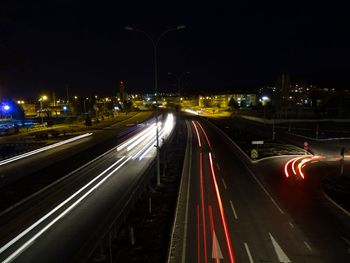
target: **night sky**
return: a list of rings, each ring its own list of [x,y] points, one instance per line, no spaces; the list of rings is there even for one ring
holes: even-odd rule
[[[115,95],[120,80],[125,81],[127,92],[150,92],[154,91],[153,50],[150,40],[138,32],[127,31],[122,28],[127,25],[146,31],[154,38],[167,29],[182,24],[186,25],[186,29],[169,33],[161,40],[158,50],[159,76],[159,92],[176,91],[176,78],[166,73],[180,74],[187,71],[192,72],[182,80],[184,90],[196,92],[209,91],[224,91],[238,89],[250,89],[265,85],[274,85],[278,76],[284,72],[290,74],[292,80],[305,80],[316,85],[331,88],[349,88],[350,52],[349,7],[329,2],[323,5],[320,1],[316,5],[292,2],[279,2],[279,4],[266,4],[266,1],[243,3],[236,1],[203,1],[194,3],[189,1],[112,1],[76,1],[70,0],[30,1],[2,0],[0,6],[0,97],[36,97],[44,92],[49,94],[54,92],[59,96],[65,95],[65,85],[68,84],[71,95]]]

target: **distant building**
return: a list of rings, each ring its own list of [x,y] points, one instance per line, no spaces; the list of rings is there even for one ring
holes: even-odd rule
[[[252,106],[256,106],[257,102],[257,98],[256,94],[252,93],[248,94],[238,93],[234,93],[236,94],[225,94],[206,96],[199,96],[199,104],[198,102],[199,107],[205,107],[220,108],[225,110],[229,108],[229,103],[232,99],[237,103],[238,107],[243,108],[251,107]]]

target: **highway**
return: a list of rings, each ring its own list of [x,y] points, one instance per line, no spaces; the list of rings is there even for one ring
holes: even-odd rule
[[[68,177],[47,191],[29,201],[1,218],[0,235],[1,239],[0,258],[1,262],[66,262],[83,260],[91,254],[102,234],[115,218],[120,217],[131,200],[137,193],[137,189],[144,180],[143,174],[155,158],[155,140],[156,126],[154,122],[145,125],[143,129],[112,149],[71,173]],[[171,134],[174,124],[173,116],[170,114],[159,129],[160,143]]]
[[[348,238],[349,229],[343,221],[333,214],[331,205],[323,198],[315,198],[315,182],[309,178],[303,182],[310,182],[310,187],[298,184],[293,188],[294,182],[288,181],[284,173],[284,165],[290,158],[277,158],[258,163],[254,165],[249,163],[243,153],[220,131],[212,125],[200,119],[192,118],[187,125],[191,132],[189,156],[184,173],[188,175],[188,197],[186,205],[181,208],[185,211],[183,233],[179,239],[181,250],[177,252],[172,262],[322,262],[349,262],[350,258],[347,244],[341,238]],[[310,172],[306,169],[305,174]]]
[[[52,148],[42,151],[38,150],[36,154],[8,163],[2,162],[4,164],[0,166],[0,212],[18,202],[35,192],[48,185],[93,159],[117,145],[119,141],[118,134],[129,127],[125,125],[141,122],[151,117],[151,111],[130,116],[130,118],[102,129],[96,129],[89,132],[92,134],[71,142]]]

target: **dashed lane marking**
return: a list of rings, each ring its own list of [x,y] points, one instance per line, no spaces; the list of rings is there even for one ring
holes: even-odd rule
[[[238,217],[233,204],[231,200],[230,201],[230,205],[233,212],[233,214],[236,220],[237,218],[238,220]]]
[[[250,263],[254,263],[253,259],[250,252],[248,245],[245,241],[244,244]]]

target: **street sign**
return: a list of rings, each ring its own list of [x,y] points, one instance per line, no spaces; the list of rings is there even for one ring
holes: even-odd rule
[[[251,152],[251,158],[253,159],[257,159],[258,157],[258,151],[256,149],[252,149]]]
[[[255,145],[260,145],[264,144],[264,141],[252,141],[252,144]]]

